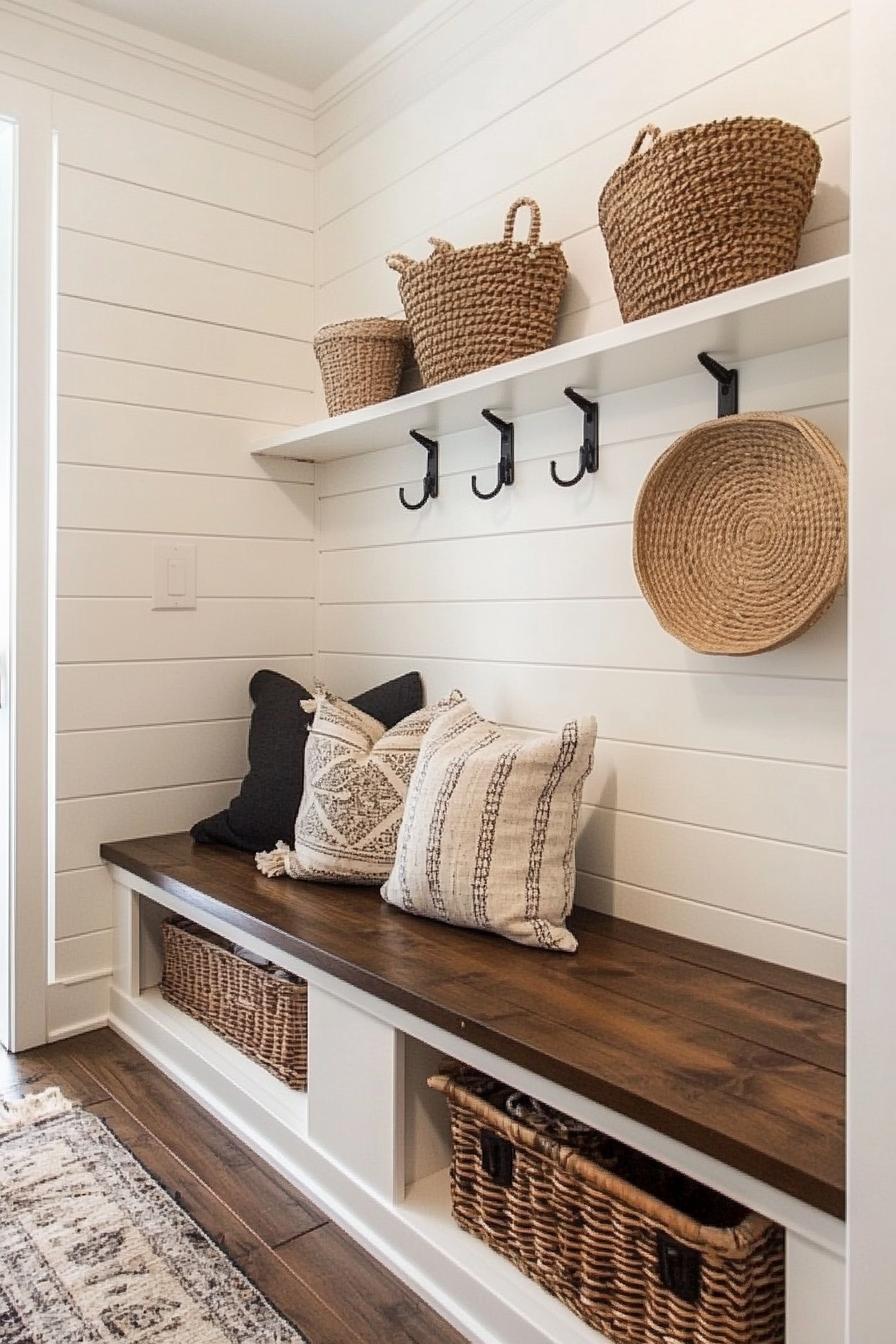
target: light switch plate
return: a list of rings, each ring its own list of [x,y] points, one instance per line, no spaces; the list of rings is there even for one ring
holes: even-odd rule
[[[154,563],[152,608],[156,610],[173,609],[194,609],[196,605],[196,546],[192,544],[155,544],[153,554]]]

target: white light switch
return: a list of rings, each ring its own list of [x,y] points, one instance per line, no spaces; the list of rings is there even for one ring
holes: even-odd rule
[[[196,546],[187,544],[155,544],[154,549],[153,610],[196,608]]]

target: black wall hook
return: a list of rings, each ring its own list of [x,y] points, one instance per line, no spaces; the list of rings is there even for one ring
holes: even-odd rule
[[[738,371],[734,369],[728,369],[705,352],[700,352],[697,357],[701,365],[716,379],[718,386],[718,392],[717,415],[721,417],[738,413]]]
[[[419,431],[413,429],[408,432],[412,438],[427,450],[426,473],[423,480],[423,497],[416,503],[409,503],[405,495],[404,487],[399,487],[399,496],[401,504],[408,510],[417,510],[423,507],[427,501],[438,497],[439,483],[439,445],[437,440],[428,437]]]
[[[514,484],[514,427],[512,423],[505,422],[488,409],[483,409],[481,414],[491,425],[500,431],[501,437],[497,484],[493,490],[486,492],[478,490],[476,474],[472,478],[472,490],[477,497],[484,500],[494,498],[504,486]]]
[[[599,463],[599,407],[597,402],[588,399],[571,387],[566,387],[563,394],[583,412],[584,419],[583,432],[583,442],[579,450],[579,469],[571,479],[565,480],[558,475],[556,460],[550,462],[551,479],[559,486],[570,487],[581,481],[585,474],[598,472]]]

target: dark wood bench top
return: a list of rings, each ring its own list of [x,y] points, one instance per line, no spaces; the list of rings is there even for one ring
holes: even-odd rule
[[[103,858],[188,903],[197,911],[213,915],[369,993],[729,1164],[839,1218],[845,1215],[845,997],[843,985],[591,912],[577,910],[571,923],[581,943],[576,956],[550,954],[409,915],[382,902],[376,889],[267,879],[256,872],[251,856],[215,846],[196,846],[186,834],[103,844]]]

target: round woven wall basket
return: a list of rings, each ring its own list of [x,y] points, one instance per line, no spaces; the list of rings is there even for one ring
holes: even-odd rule
[[[567,276],[567,264],[560,244],[540,242],[541,217],[538,205],[532,198],[520,198],[510,206],[505,221],[503,240],[459,249],[438,238],[429,239],[435,250],[427,260],[417,262],[403,254],[391,254],[385,261],[400,275],[399,291],[409,325],[423,384],[428,386],[539,351],[550,345],[554,337],[558,311]],[[525,205],[532,212],[527,240],[513,241],[516,213]]]
[[[836,448],[817,426],[802,418],[774,413],[747,413],[706,422],[685,433],[658,459],[645,480],[636,505],[634,525],[634,567],[643,592],[664,629],[698,653],[753,655],[785,644],[807,630],[831,604],[845,576],[847,553],[847,505],[846,468]]]
[[[357,409],[394,397],[398,391],[403,369],[409,355],[410,341],[407,322],[383,318],[367,318],[353,320],[322,327],[314,337],[314,350],[320,366],[328,412],[333,415]]]
[[[791,270],[795,264],[821,161],[819,149],[811,134],[796,126],[771,118],[735,118],[662,133],[652,124],[641,129],[628,158],[610,177],[601,194],[598,211],[622,317],[626,322]]]

